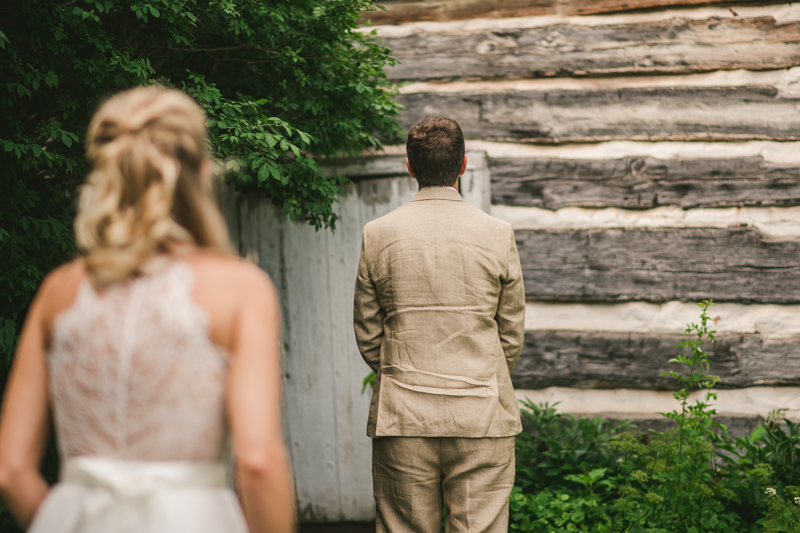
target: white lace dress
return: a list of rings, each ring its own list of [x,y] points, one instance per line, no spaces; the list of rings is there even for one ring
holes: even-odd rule
[[[206,315],[192,300],[193,273],[187,264],[175,260],[153,273],[97,294],[85,280],[73,305],[56,318],[52,346],[48,354],[49,388],[62,465],[60,480],[39,509],[29,530],[35,533],[179,533],[245,533],[247,529],[237,498],[226,486],[226,474],[222,461],[227,438],[224,404],[227,368],[226,354],[215,347],[209,339]]]

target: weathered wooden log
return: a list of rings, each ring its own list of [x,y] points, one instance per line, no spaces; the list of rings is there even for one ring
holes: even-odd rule
[[[647,434],[652,430],[663,432],[676,427],[675,422],[662,416],[655,415],[645,418],[619,413],[612,417],[608,415],[596,415],[614,425],[618,425],[627,420],[631,422],[629,428],[630,432]],[[743,416],[717,415],[712,417],[717,422],[725,426],[729,436],[735,439],[752,433],[765,418],[758,416]],[[523,415],[522,422],[523,431],[536,434],[536,428]]]
[[[555,301],[697,301],[709,298],[721,301],[736,301],[744,303],[800,304],[800,242],[776,242],[767,240],[756,230],[749,228],[665,228],[661,229],[631,229],[544,231],[516,231],[527,296],[533,299]]]
[[[650,8],[671,8],[691,6],[720,4],[731,5],[740,4],[753,5],[785,3],[785,0],[592,0],[439,0],[429,1],[384,0],[375,3],[385,6],[386,10],[379,10],[364,15],[364,18],[378,24],[397,24],[416,21],[443,21],[476,18],[498,18],[528,16],[561,15],[565,16],[607,13]]]
[[[764,417],[760,416],[754,416],[750,417],[744,416],[717,415],[712,417],[714,421],[723,425],[727,428],[727,433],[729,437],[735,439],[752,434],[755,429],[764,421]],[[646,434],[653,430],[662,432],[676,427],[676,423],[673,421],[664,417],[655,417],[651,418],[641,418],[632,420],[633,425],[638,432]],[[786,432],[785,422],[781,422],[781,424]],[[765,417],[769,413],[764,413]]]
[[[699,207],[784,206],[800,205],[800,167],[766,163],[762,158],[667,160],[644,157],[607,160],[531,159],[516,158],[490,159],[492,182],[492,200],[494,204],[535,207],[554,210],[566,206],[591,207],[613,207],[633,209],[647,209],[663,206],[679,206],[685,209]]]
[[[399,63],[387,70],[387,77],[394,80],[423,80],[469,78],[523,78],[674,73],[682,74],[720,70],[743,69],[759,70],[789,68],[800,64],[800,22],[777,23],[772,17],[742,19],[670,20],[629,24],[615,24],[599,26],[575,26],[566,24],[520,29],[511,29],[459,34],[439,34],[420,31],[404,37],[384,37],[380,43],[391,48]]]
[[[775,0],[756,1],[738,0],[731,1],[719,0],[559,0],[559,15],[586,15],[655,8],[673,8],[691,6],[719,4],[730,5],[742,4],[749,5],[763,5],[785,3],[785,1]]]
[[[399,24],[416,21],[442,21],[466,19],[481,17],[499,18],[513,16],[538,16],[555,14],[557,9],[557,0],[454,0],[420,1],[385,0],[374,2],[383,6],[385,10],[378,10],[364,14],[363,18],[377,24]]]
[[[467,139],[503,140],[538,143],[593,142],[617,140],[666,141],[800,140],[800,116],[797,112],[800,98],[780,93],[775,88],[763,86],[739,87],[672,87],[536,92],[531,91],[496,93],[416,93],[401,95],[398,100],[407,107],[401,118],[407,129],[428,115],[444,115],[458,120]]]
[[[579,331],[536,330],[526,332],[522,353],[512,374],[513,385],[519,389],[538,389],[555,386],[575,388],[619,388],[657,390],[674,390],[680,388],[676,378],[660,375],[671,370],[685,375],[684,366],[668,363],[677,353],[690,354],[688,348],[677,350],[676,343],[687,339],[687,335]],[[766,339],[756,334],[728,334],[718,336],[716,342],[703,347],[713,360],[712,374],[719,376],[718,389],[734,389],[761,385],[778,386],[800,386],[800,339]]]

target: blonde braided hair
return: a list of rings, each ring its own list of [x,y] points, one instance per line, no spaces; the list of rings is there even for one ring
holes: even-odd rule
[[[141,87],[120,93],[103,104],[91,121],[87,135],[87,153],[92,169],[82,190],[75,229],[78,246],[84,253],[89,274],[95,286],[102,286],[138,275],[146,261],[158,253],[168,252],[170,242],[188,243],[230,254],[230,245],[227,229],[214,197],[206,139],[205,116],[196,102],[182,92],[155,87]]]

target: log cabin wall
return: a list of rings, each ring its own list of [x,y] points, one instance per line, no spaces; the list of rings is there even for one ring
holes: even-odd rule
[[[711,297],[719,339],[712,349],[721,392],[717,410],[743,430],[773,409],[787,409],[788,416],[800,417],[800,264],[800,190],[800,73],[800,6],[783,2],[725,2],[658,0],[444,0],[429,2],[386,2],[387,9],[372,16],[380,43],[391,48],[400,63],[389,71],[389,79],[400,84],[406,128],[430,114],[447,115],[460,121],[471,150],[485,151],[491,176],[491,214],[514,224],[529,301],[524,351],[512,376],[520,398],[561,402],[561,411],[647,420],[673,407],[671,380],[662,377],[685,325],[697,317],[696,301]]]
[[[719,377],[717,411],[740,434],[772,410],[783,409],[788,418],[800,418],[800,5],[781,2],[717,2],[686,0],[442,0],[427,2],[387,1],[368,27],[400,62],[387,73],[399,85],[405,127],[433,113],[456,118],[464,128],[471,164],[465,180],[468,200],[515,226],[528,295],[524,351],[512,375],[519,399],[559,402],[561,412],[633,419],[652,425],[660,412],[673,410],[672,383],[661,376],[686,324],[698,316],[696,301],[712,297],[718,304],[711,308],[719,338],[711,349]],[[368,397],[360,395],[361,381],[368,371],[357,354],[351,324],[353,285],[363,225],[414,197],[415,185],[403,173],[403,147],[387,147],[385,154],[337,163],[331,168],[355,180],[337,208],[342,218],[333,234],[283,220],[267,202],[244,198],[229,198],[227,210],[242,251],[270,273],[281,291],[285,318],[286,418],[301,517],[305,522],[373,519],[369,440],[365,436]]]

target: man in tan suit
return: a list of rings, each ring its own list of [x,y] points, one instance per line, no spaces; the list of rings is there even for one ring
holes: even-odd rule
[[[377,514],[377,532],[439,533],[443,501],[448,510],[447,532],[507,532],[508,500],[514,479],[514,441],[522,426],[510,376],[523,342],[525,301],[519,258],[511,225],[494,218],[465,202],[458,192],[458,178],[466,169],[464,137],[458,122],[440,117],[429,117],[412,127],[407,140],[407,167],[421,189],[411,202],[365,226],[355,291],[354,324],[360,353],[377,375],[369,412],[368,436],[373,438],[373,477]]]

